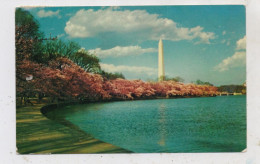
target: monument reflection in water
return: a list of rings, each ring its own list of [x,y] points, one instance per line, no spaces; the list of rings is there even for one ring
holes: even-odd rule
[[[71,106],[65,110],[58,110],[55,113],[56,117],[60,113],[65,119],[86,132],[101,140],[137,153],[168,152],[240,152],[246,148],[246,96],[242,95],[240,96],[225,96],[197,98],[169,99],[131,101],[103,103],[97,104]]]
[[[160,133],[161,137],[159,141],[158,142],[159,145],[163,147],[165,146],[165,136],[166,132],[165,121],[165,109],[166,107],[163,101],[162,103],[158,104],[160,106],[158,107],[159,113],[159,118],[158,122],[159,120],[160,129]]]

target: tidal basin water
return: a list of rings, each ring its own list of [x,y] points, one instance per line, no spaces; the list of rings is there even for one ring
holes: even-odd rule
[[[168,152],[240,152],[246,148],[246,96],[224,96],[214,97],[192,98],[168,99],[126,101],[99,103],[88,104],[67,106],[49,113],[54,118],[61,118],[75,125],[87,133],[91,134],[96,138],[137,153]]]

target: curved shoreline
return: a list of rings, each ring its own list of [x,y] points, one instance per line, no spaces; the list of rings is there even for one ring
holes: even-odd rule
[[[58,122],[62,120],[51,120],[44,116],[42,111],[47,112],[47,108],[53,109],[59,105],[52,104],[48,105],[44,104],[35,104],[37,105],[18,108],[16,110],[16,140],[17,152],[20,154],[73,154],[96,153],[130,153],[132,152],[111,144],[96,139],[68,122]]]
[[[28,106],[16,108],[16,140],[17,152],[21,154],[62,154],[93,153],[132,153],[132,152],[108,143],[96,139],[79,128],[71,123],[65,120],[55,120],[47,117],[46,113],[59,107],[76,104],[79,104],[79,102],[66,102],[68,103],[52,104],[35,104],[32,106]],[[143,99],[127,100],[115,100],[103,101],[101,102],[122,101],[132,101],[141,100]],[[192,98],[190,97],[171,97],[168,99],[183,98]],[[92,101],[90,102],[83,102],[86,103],[95,103],[101,101]],[[166,98],[160,97],[150,99],[164,99]],[[149,98],[144,100],[150,100]]]

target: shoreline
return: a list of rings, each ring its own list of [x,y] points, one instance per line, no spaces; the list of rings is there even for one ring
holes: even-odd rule
[[[22,154],[72,154],[111,153],[134,153],[130,151],[105,142],[94,138],[94,137],[89,134],[70,122],[64,119],[59,117],[55,117],[51,118],[47,113],[60,107],[69,105],[82,104],[77,102],[66,102],[58,104],[46,104],[48,103],[35,104],[32,106],[16,107],[16,139],[17,153]],[[183,98],[197,98],[195,97],[180,97]],[[123,100],[126,101],[136,101],[134,100]],[[95,103],[94,102],[83,102],[86,103]],[[95,101],[96,104],[101,101]],[[103,101],[106,102],[112,102],[110,101]],[[167,98],[170,99],[175,99],[173,98]]]
[[[95,138],[79,129],[70,127],[70,124],[61,124],[57,121],[51,120],[46,117],[41,113],[41,109],[45,107],[46,109],[47,104],[34,104],[36,105],[16,108],[16,143],[17,153],[22,154],[74,154],[109,153],[132,153],[132,152],[108,143],[102,141]]]

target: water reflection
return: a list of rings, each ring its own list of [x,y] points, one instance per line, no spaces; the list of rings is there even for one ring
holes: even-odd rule
[[[76,125],[81,129],[92,135],[96,138],[129,150],[140,153],[159,152],[229,152],[242,151],[246,145],[246,133],[245,96],[232,97],[228,97],[177,99],[163,99],[153,100],[116,102],[84,105],[81,111],[79,106],[70,106],[76,108],[72,113],[65,114],[67,120]],[[64,113],[64,109],[59,111]]]
[[[166,114],[165,115],[166,104],[163,102],[161,102],[158,107],[159,113],[159,117],[158,122],[159,120],[159,126],[160,140],[158,142],[159,145],[163,147],[165,146],[165,141],[166,129],[165,125],[166,119],[165,120]]]
[[[75,130],[83,134],[88,134],[78,126],[74,124],[70,121],[66,119],[67,116],[72,115],[79,112],[85,111],[83,115],[87,115],[90,110],[98,110],[102,109],[103,105],[103,103],[94,103],[90,104],[85,104],[75,105],[71,105],[60,107],[48,112],[42,114],[44,115],[49,119],[59,123],[70,128]]]
[[[53,111],[55,115],[58,115],[64,117],[62,118],[66,118],[66,116],[68,116],[72,115],[76,113],[82,113],[83,110],[85,115],[89,112],[95,110],[99,110],[103,108],[104,104],[105,103],[90,103],[88,104],[84,104],[72,105],[64,107],[59,108],[54,111]]]

